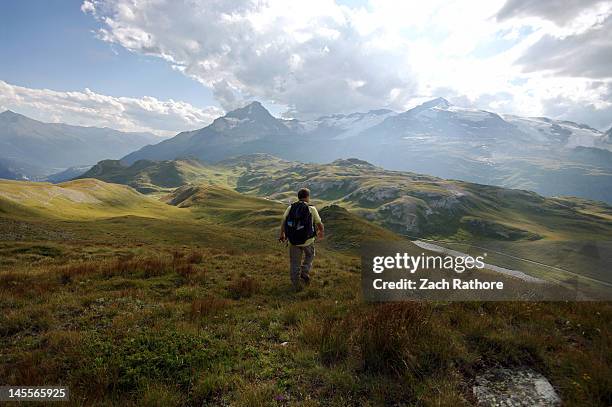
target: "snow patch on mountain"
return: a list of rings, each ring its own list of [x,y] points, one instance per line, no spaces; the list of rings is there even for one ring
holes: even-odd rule
[[[381,110],[379,111],[371,111],[364,114],[360,113],[348,115],[334,120],[329,120],[325,122],[325,125],[329,127],[336,127],[341,129],[344,131],[335,137],[333,138],[339,140],[349,138],[358,135],[363,131],[376,125],[377,125],[389,117],[394,116],[398,113],[390,110]]]
[[[426,118],[430,120],[447,119],[451,117],[460,121],[476,123],[484,122],[486,120],[499,118],[498,114],[478,109],[468,108],[451,105],[447,102],[445,103],[438,103],[432,106],[422,109],[424,105],[420,105],[421,109],[414,109],[414,117],[422,118]]]
[[[594,147],[612,150],[612,146],[604,133],[588,126],[567,121],[558,121],[540,117],[520,117],[512,115],[503,115],[504,120],[516,126],[522,132],[530,136],[535,141],[544,144],[560,144],[565,148],[588,147]]]
[[[335,131],[336,135],[332,136],[331,139],[338,140],[346,139],[357,135],[368,129],[381,123],[389,117],[399,114],[394,111],[386,109],[380,109],[378,110],[372,110],[365,113],[337,114],[323,117],[313,120],[299,121],[295,120],[287,121],[285,125],[303,134],[318,131]]]
[[[481,122],[485,120],[489,119],[493,116],[496,116],[493,113],[481,110],[476,109],[464,108],[456,106],[451,106],[445,109],[445,110],[459,115],[462,120],[473,122]]]

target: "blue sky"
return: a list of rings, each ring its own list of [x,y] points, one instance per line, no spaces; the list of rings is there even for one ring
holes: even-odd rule
[[[220,3],[207,0],[145,2],[130,0],[72,0],[30,1],[0,1],[0,110],[9,109],[46,121],[113,127],[123,130],[150,131],[163,135],[202,127],[223,113],[257,99],[275,114],[306,119],[324,115],[387,108],[401,111],[434,97],[445,97],[454,104],[525,116],[543,116],[586,123],[602,130],[612,125],[612,36],[612,0],[589,0],[571,2],[561,9],[553,0],[436,0],[422,1],[366,0],[238,0]]]
[[[171,65],[157,58],[133,53],[120,46],[110,44],[97,39],[94,32],[100,28],[99,22],[81,11],[81,0],[56,0],[52,1],[0,1],[0,35],[6,40],[0,41],[0,79],[21,86],[68,91],[78,91],[88,88],[95,92],[116,96],[142,97],[151,96],[161,99],[182,100],[196,106],[205,107],[215,103],[211,91],[196,81],[172,69]]]

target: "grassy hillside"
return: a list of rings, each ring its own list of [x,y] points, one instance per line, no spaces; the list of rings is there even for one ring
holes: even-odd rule
[[[145,192],[178,187],[187,184],[211,184],[234,189],[241,192],[288,203],[294,199],[295,190],[306,185],[313,192],[313,202],[320,205],[337,204],[349,209],[371,221],[403,235],[461,240],[531,241],[538,240],[587,240],[592,239],[609,240],[612,236],[612,207],[604,203],[574,198],[546,198],[528,191],[515,190],[444,179],[411,173],[385,170],[358,159],[337,160],[329,164],[307,164],[285,161],[266,154],[253,154],[223,161],[214,166],[201,164],[197,161],[140,161],[127,168],[116,162],[102,162],[85,175],[111,182],[126,184]]]
[[[232,190],[218,185],[185,185],[164,198],[167,203],[183,208],[190,208],[198,219],[204,219],[240,228],[249,226],[256,227],[273,227],[280,225],[280,219],[286,207],[278,202],[256,197],[243,195]]]
[[[268,166],[266,157],[248,157],[249,166],[237,180],[237,190],[287,201],[300,187],[308,187],[320,205],[337,204],[381,226],[412,238],[432,239],[454,247],[474,254],[491,253],[489,261],[505,267],[521,270],[536,276],[564,281],[580,275],[612,284],[612,275],[609,270],[612,235],[611,207],[604,203],[568,197],[560,198],[546,198],[529,191],[516,190],[443,179],[422,175],[384,170],[359,160],[338,160],[327,165],[301,164],[280,161]],[[540,262],[555,268],[542,266]]]
[[[259,228],[263,231],[271,229],[273,234],[279,227],[281,217],[287,206],[278,202],[238,193],[232,190],[215,185],[187,185],[177,189],[171,194],[164,198],[168,204],[184,208],[189,208],[196,219],[201,219],[241,230],[245,228]],[[319,209],[320,215],[329,232],[321,244],[327,247],[338,250],[357,250],[364,241],[393,241],[404,240],[399,235],[363,219],[336,205],[331,205]],[[416,251],[423,251],[413,246]]]
[[[81,179],[59,184],[32,182],[0,180],[0,212],[11,213],[14,217],[25,218],[54,218],[67,220],[105,218],[116,216],[135,216],[161,218],[166,218],[183,215],[180,211],[176,211],[159,201],[141,194],[129,187],[123,185],[111,184],[94,179]]]
[[[335,203],[355,211],[364,217],[401,234],[426,237],[466,239],[485,239],[510,241],[548,239],[572,239],[577,240],[612,237],[612,224],[608,215],[612,209],[607,204],[569,198],[557,199],[545,198],[535,193],[443,179],[411,173],[385,170],[360,160],[352,159],[335,161],[329,164],[302,164],[283,161],[270,162],[265,156],[255,157],[244,158],[248,163],[237,181],[236,190],[283,200],[288,199],[302,186],[310,187],[315,199],[324,204]],[[237,159],[228,164],[228,168],[240,167]]]
[[[285,246],[276,243],[278,217],[284,205],[213,185],[182,187],[166,198],[172,205],[154,201],[126,187],[86,179],[60,185],[2,183],[0,221],[14,226],[0,233],[0,376],[7,385],[63,384],[71,387],[71,405],[102,405],[361,406],[376,405],[467,406],[475,404],[471,389],[476,375],[492,366],[528,367],[548,376],[567,406],[608,405],[612,402],[611,305],[606,303],[435,303],[365,304],[360,299],[360,260],[353,248],[360,243],[347,236],[394,240],[397,235],[336,206],[319,208],[327,227],[328,240],[318,243],[312,284],[300,294],[291,292]],[[166,216],[157,215],[161,205]]]
[[[171,161],[158,161],[140,160],[129,166],[125,165],[119,160],[105,160],[100,162],[78,178],[96,178],[108,182],[128,185],[143,193],[163,192],[192,182],[228,185],[232,182],[232,172],[225,169],[217,168],[206,165],[197,160],[190,159]]]
[[[215,166],[204,166],[195,162],[139,162],[128,168],[120,166],[116,168],[120,176],[111,179],[114,170],[102,171],[100,178],[135,184],[128,179],[150,179],[144,175],[170,167],[180,167],[195,165],[198,171],[192,171],[190,177],[182,176],[174,183],[208,184],[235,190],[242,193],[288,204],[294,199],[295,191],[302,187],[311,188],[314,203],[319,207],[336,204],[369,221],[396,233],[413,238],[424,238],[444,242],[476,244],[479,251],[487,250],[502,252],[514,257],[494,256],[497,264],[527,271],[540,276],[553,276],[557,279],[569,275],[563,269],[599,280],[612,282],[605,256],[593,256],[592,251],[580,249],[598,241],[598,252],[605,252],[608,248],[604,242],[612,241],[612,207],[604,203],[569,197],[546,198],[529,191],[515,190],[444,179],[412,173],[385,170],[358,159],[337,160],[329,164],[306,164],[286,161],[266,154],[252,154],[221,161]],[[230,217],[240,213],[222,205],[214,205],[203,211],[223,213]],[[537,265],[525,259],[562,268],[558,270]]]
[[[400,236],[386,229],[365,220],[337,205],[331,205],[322,208],[319,212],[327,231],[325,244],[326,244],[338,250],[355,250],[360,248],[363,242],[374,241],[381,241],[386,242],[403,240]],[[415,253],[421,253],[421,249],[411,246]]]

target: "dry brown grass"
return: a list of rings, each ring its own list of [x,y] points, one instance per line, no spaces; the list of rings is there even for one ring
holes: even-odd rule
[[[321,250],[313,274],[313,284],[301,294],[293,294],[286,271],[287,263],[285,252],[242,252],[234,257],[225,250],[180,245],[175,256],[172,246],[128,247],[119,244],[109,247],[64,248],[71,258],[46,260],[46,264],[19,263],[19,269],[0,272],[0,339],[5,357],[0,365],[0,375],[7,385],[67,383],[83,405],[114,405],[120,400],[135,405],[150,391],[147,403],[195,405],[304,405],[316,399],[321,405],[342,406],[373,405],[469,405],[473,377],[490,366],[529,367],[548,377],[567,405],[612,405],[611,304],[599,303],[438,303],[364,304],[358,300],[359,279],[352,270],[357,260]],[[202,358],[194,370],[175,361]],[[163,362],[163,373],[156,373],[158,359]],[[276,402],[276,396],[286,397],[288,401]]]
[[[235,299],[246,298],[250,297],[259,291],[260,285],[258,281],[254,278],[249,276],[240,276],[242,277],[235,278],[231,281],[227,288],[228,293],[231,298]]]
[[[0,298],[8,298],[8,297],[32,300],[33,299],[40,298],[48,293],[57,289],[60,283],[57,279],[43,273],[37,272],[30,273],[6,272],[0,272]]]
[[[193,320],[199,320],[199,319],[218,314],[222,310],[228,307],[231,303],[227,299],[211,296],[204,298],[196,299],[192,301],[190,311],[190,318]]]
[[[179,264],[174,264],[174,271],[178,274],[185,278],[188,278],[193,275],[196,271],[196,270],[193,264],[189,263],[181,263]]]
[[[198,251],[192,251],[186,256],[186,260],[188,263],[195,264],[199,264],[203,262],[204,257],[203,253],[202,253]]]
[[[348,356],[352,340],[351,339],[353,332],[350,326],[350,320],[348,319],[337,321],[326,319],[321,325],[319,349],[321,360],[325,365],[331,365],[341,361]]]
[[[186,278],[195,272],[194,258],[190,256],[186,256],[181,252],[176,252],[169,256],[161,254],[156,255],[140,256],[118,257],[94,261],[82,261],[70,263],[56,268],[61,284],[68,284],[73,281],[76,277],[88,275],[101,275],[106,278],[117,276],[127,276],[137,274],[142,274],[145,278],[156,277],[171,272],[175,272]],[[16,274],[14,278],[20,278]]]
[[[404,303],[400,304],[384,304],[376,307],[362,316],[361,322],[357,332],[357,343],[361,352],[363,367],[366,371],[403,373],[407,369],[416,370],[417,358],[415,344],[415,339],[425,337],[431,333],[429,308],[420,303]]]

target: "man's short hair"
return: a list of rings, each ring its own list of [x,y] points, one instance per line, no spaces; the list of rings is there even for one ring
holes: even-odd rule
[[[305,188],[303,188],[299,190],[297,194],[298,199],[301,200],[308,198],[310,196],[310,192],[309,189]]]

